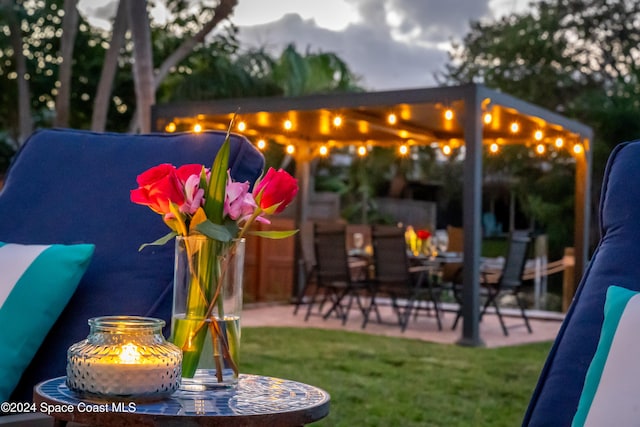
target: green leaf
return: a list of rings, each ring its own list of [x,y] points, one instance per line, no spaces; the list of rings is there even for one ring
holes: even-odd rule
[[[281,231],[249,231],[248,234],[266,238],[275,239],[281,239],[289,237],[295,235],[299,230],[283,230]]]
[[[211,175],[209,185],[207,189],[204,209],[208,219],[216,224],[222,224],[224,213],[224,203],[226,191],[227,175],[230,152],[230,132],[236,117],[235,112],[229,124],[224,142],[216,156],[211,169]]]
[[[214,161],[211,171],[209,186],[206,193],[206,199],[204,209],[209,220],[217,224],[222,224],[225,193],[226,189],[227,173],[230,150],[229,136],[227,136]]]
[[[211,238],[219,241],[226,242],[232,240],[233,236],[230,232],[226,227],[212,222],[208,220],[201,223],[196,226],[196,230],[201,233]]]
[[[237,222],[229,218],[227,218],[224,223],[223,225],[228,231],[231,236],[237,236],[239,232],[239,227]]]
[[[144,244],[139,247],[139,252],[143,249],[148,246],[160,246],[165,244],[171,240],[179,234],[174,231],[171,231],[166,235],[160,238],[153,242]]]

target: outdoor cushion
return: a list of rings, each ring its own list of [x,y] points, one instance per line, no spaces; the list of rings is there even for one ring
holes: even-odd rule
[[[604,318],[604,307],[607,290],[612,284],[635,291],[640,291],[640,172],[640,141],[619,144],[611,153],[603,180],[599,212],[601,238],[584,273],[580,284],[543,369],[523,421],[525,426],[569,426],[577,409],[588,369],[596,351]]]
[[[28,244],[44,244],[49,243],[72,244],[82,243],[95,244],[94,256],[76,291],[25,371],[12,396],[15,401],[31,400],[33,385],[45,379],[65,374],[66,348],[89,335],[87,320],[92,317],[107,315],[137,315],[157,317],[169,322],[171,310],[174,243],[137,250],[141,244],[153,241],[169,232],[161,217],[146,207],[130,202],[130,191],[137,187],[136,176],[159,163],[171,163],[177,166],[188,163],[199,163],[210,167],[225,137],[225,132],[135,135],[57,129],[36,131],[25,143],[13,161],[0,194],[0,241]],[[264,164],[263,156],[249,141],[240,136],[231,135],[230,172],[235,180],[254,182],[261,174]]]
[[[640,406],[637,399],[640,394],[640,372],[637,368],[637,357],[640,352],[640,343],[637,332],[637,326],[640,322],[640,293],[612,285],[608,290],[605,304],[604,321],[597,349],[588,371],[576,414],[572,425],[576,427],[589,426],[597,427],[606,425],[619,426],[635,426],[640,418]]]
[[[23,245],[0,242],[0,320],[0,325],[9,325],[0,329],[0,401],[7,401],[20,376],[39,347],[48,332],[70,299],[87,267],[94,251],[94,246],[89,244],[73,245]]]

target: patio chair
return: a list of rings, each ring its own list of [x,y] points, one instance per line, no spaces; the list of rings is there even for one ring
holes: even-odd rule
[[[148,247],[139,253],[139,246],[166,234],[169,230],[158,215],[130,201],[130,190],[136,188],[136,177],[145,170],[160,163],[184,164],[198,163],[210,166],[225,137],[224,132],[135,135],[56,129],[36,131],[24,144],[13,160],[0,195],[0,242],[26,244],[70,244],[87,243],[95,245],[95,251],[88,267],[66,307],[48,307],[61,312],[40,344],[11,395],[11,400],[19,402],[31,401],[34,384],[49,378],[65,375],[67,348],[88,335],[87,319],[104,315],[141,315],[161,318],[170,324],[174,259],[174,248],[172,244]],[[262,172],[264,160],[260,152],[244,137],[231,135],[230,172],[235,180],[254,182]],[[12,326],[4,324],[3,331]]]
[[[393,310],[397,317],[400,328],[404,332],[408,325],[412,312],[419,309],[420,301],[430,302],[434,309],[438,330],[442,329],[441,319],[440,294],[440,288],[433,285],[428,277],[429,269],[424,266],[411,266],[407,252],[404,229],[393,226],[374,226],[372,228],[372,238],[374,253],[374,263],[375,275],[373,295],[363,323],[363,329],[369,321],[371,311],[376,310],[378,305],[377,297],[381,295],[388,295],[391,300]],[[381,322],[379,312],[377,312],[377,321]]]
[[[613,365],[620,374],[618,381],[607,381],[606,375],[599,376],[601,382],[586,381],[593,374],[597,374],[600,368],[608,366],[608,359],[613,353],[603,354],[602,350],[607,350],[607,344],[626,339],[637,343],[637,323],[632,324],[630,330],[617,329],[613,340],[606,327],[610,320],[619,319],[621,323],[625,316],[632,316],[637,306],[630,305],[621,312],[611,311],[605,314],[609,301],[607,293],[612,291],[613,285],[624,288],[634,293],[640,290],[640,186],[640,140],[617,145],[610,155],[603,178],[599,210],[600,240],[584,272],[577,290],[543,368],[523,420],[523,426],[570,426],[581,400],[594,392],[600,397],[592,401],[592,406],[602,397],[607,397],[607,404],[598,407],[607,412],[604,423],[590,425],[638,425],[637,400],[638,393],[630,388],[640,383],[640,371],[637,360],[637,350],[631,347],[617,354],[623,356],[622,361]],[[627,417],[626,423],[619,418]]]
[[[355,300],[358,309],[364,314],[366,310],[362,300],[363,294],[370,294],[371,285],[366,276],[359,274],[354,274],[349,263],[349,259],[346,249],[346,229],[344,224],[334,223],[314,223],[313,236],[314,242],[315,265],[310,279],[315,281],[315,289],[308,304],[305,320],[306,321],[312,313],[314,305],[318,304],[318,310],[326,320],[333,314],[342,319],[342,325],[347,322],[348,316]],[[323,308],[328,301],[331,305],[328,310],[323,312]]]
[[[530,324],[521,295],[523,282],[522,278],[531,240],[530,232],[520,230],[509,233],[508,248],[505,263],[496,281],[491,280],[491,271],[481,271],[482,280],[481,291],[485,299],[480,315],[480,321],[490,307],[493,307],[498,318],[504,335],[508,336],[508,329],[519,326],[525,326],[529,333],[533,333]],[[498,301],[505,295],[512,295],[517,304],[524,323],[507,327]],[[462,285],[455,285],[455,291],[456,299],[460,306],[453,325],[454,330],[461,316],[462,301],[461,297]]]

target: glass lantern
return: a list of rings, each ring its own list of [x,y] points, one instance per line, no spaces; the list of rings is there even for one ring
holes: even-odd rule
[[[69,348],[67,356],[67,375],[66,384],[70,390],[83,397],[94,398],[152,400],[167,397],[177,390],[180,384],[182,353],[179,348],[165,340],[161,330],[165,322],[159,319],[131,316],[108,316],[89,319],[90,333],[86,339],[74,344]]]

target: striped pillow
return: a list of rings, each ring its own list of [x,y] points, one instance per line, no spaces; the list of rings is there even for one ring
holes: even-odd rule
[[[94,244],[64,245],[25,245],[0,242],[0,326],[0,394],[0,401],[6,401],[47,334],[70,299],[87,267],[94,251]]]
[[[640,293],[612,285],[607,291],[604,313],[604,320],[597,349],[587,372],[584,385],[572,426],[625,426],[638,425],[640,418],[640,365],[639,361],[640,351],[640,334],[637,329],[640,324]]]

